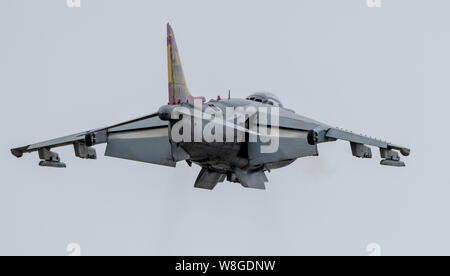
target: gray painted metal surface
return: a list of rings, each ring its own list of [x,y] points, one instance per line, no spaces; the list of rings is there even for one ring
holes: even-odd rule
[[[75,156],[86,159],[95,159],[97,155],[93,146],[107,142],[105,156],[114,157],[166,166],[175,167],[177,162],[185,160],[189,165],[198,164],[202,169],[195,183],[195,188],[212,189],[225,180],[241,184],[244,188],[265,189],[265,184],[268,180],[265,173],[290,165],[298,158],[309,156],[318,156],[318,144],[340,140],[349,141],[352,155],[359,158],[372,158],[372,152],[368,146],[379,147],[382,165],[401,167],[406,165],[400,159],[398,151],[406,157],[410,154],[409,148],[334,127],[297,114],[292,110],[285,108],[279,99],[273,94],[265,92],[254,93],[245,99],[219,99],[206,102],[203,97],[193,97],[190,93],[185,80],[178,50],[172,29],[168,25],[168,59],[169,105],[162,106],[159,111],[142,117],[106,127],[87,131],[38,143],[11,149],[13,155],[20,158],[25,153],[38,151],[40,160],[39,165],[60,168],[66,167],[65,163],[61,162],[59,155],[50,149],[73,144]],[[181,106],[190,111],[186,116],[193,113],[194,107],[192,102],[196,99],[202,99],[201,109],[212,108],[222,111],[225,115],[227,107],[242,107],[279,107],[279,147],[274,153],[265,153],[261,151],[262,142],[250,142],[247,138],[242,141],[208,143],[204,140],[197,142],[175,142],[170,131],[179,120],[172,118],[172,109]],[[241,127],[234,134],[234,139],[239,134],[251,133],[248,127]],[[224,129],[224,136],[228,128],[236,129],[236,119],[230,126],[228,121]],[[269,121],[262,127],[271,128],[275,122]],[[202,118],[203,126],[211,120]]]
[[[105,156],[115,157],[125,159],[149,163],[173,167],[175,167],[176,163],[173,159],[172,154],[171,145],[169,141],[168,127],[155,129],[124,132],[120,133],[110,134],[108,138]]]

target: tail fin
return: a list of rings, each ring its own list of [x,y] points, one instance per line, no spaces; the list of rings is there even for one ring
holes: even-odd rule
[[[176,42],[174,34],[171,26],[167,23],[167,45],[168,67],[168,79],[169,101],[169,105],[174,105],[179,104],[183,102],[188,102],[193,105],[195,99],[190,93],[186,83]],[[204,101],[206,100],[202,97],[199,98]]]

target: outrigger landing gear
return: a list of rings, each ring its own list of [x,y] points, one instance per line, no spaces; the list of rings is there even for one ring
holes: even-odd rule
[[[48,148],[41,148],[43,149],[39,149],[38,154],[39,152],[39,158],[43,160],[39,162],[39,166],[53,167],[58,168],[65,168],[66,164],[62,162],[60,162],[60,159],[57,153],[53,152]]]
[[[404,167],[405,165],[406,164],[402,161],[400,161],[400,157],[398,153],[398,152],[386,149],[382,149],[381,147],[380,152],[380,154],[382,158],[385,158],[379,163],[382,165],[393,166],[400,167]]]

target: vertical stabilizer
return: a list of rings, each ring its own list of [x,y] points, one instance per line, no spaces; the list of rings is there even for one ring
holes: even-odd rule
[[[167,24],[167,45],[168,67],[168,79],[169,101],[169,105],[179,104],[183,102],[188,102],[193,104],[194,98],[190,93],[188,88],[186,82],[175,38],[171,25]],[[200,98],[204,100],[203,96]]]

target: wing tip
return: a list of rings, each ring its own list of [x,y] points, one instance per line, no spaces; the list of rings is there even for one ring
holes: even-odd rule
[[[407,147],[400,146],[391,144],[388,144],[388,149],[394,149],[399,150],[402,155],[405,156],[409,156],[411,151],[411,149]]]
[[[30,147],[28,146],[24,146],[26,147],[14,148],[10,150],[13,155],[18,158],[22,157],[24,152]]]
[[[409,156],[411,151],[410,149],[405,147],[404,149],[403,147],[400,151],[403,156]]]

